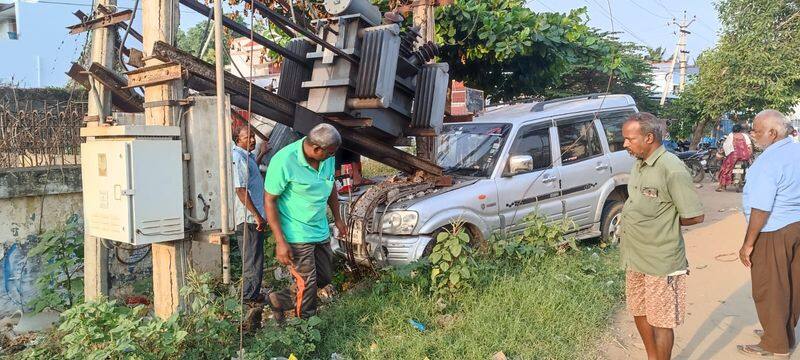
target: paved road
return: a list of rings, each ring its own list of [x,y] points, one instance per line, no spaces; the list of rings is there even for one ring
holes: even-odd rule
[[[672,356],[676,359],[722,359],[726,360],[748,358],[736,351],[736,344],[758,343],[751,331],[759,327],[752,299],[749,272],[738,261],[738,252],[744,236],[746,223],[741,211],[741,195],[733,192],[721,193],[714,192],[714,184],[704,183],[702,188],[697,189],[706,210],[706,223],[686,229],[684,233],[691,273],[688,282],[688,305],[686,322],[676,329],[676,345]],[[646,354],[632,319],[624,308],[617,312],[608,335],[599,347],[600,358],[611,359],[646,359]],[[800,351],[796,351],[790,359],[800,360]]]

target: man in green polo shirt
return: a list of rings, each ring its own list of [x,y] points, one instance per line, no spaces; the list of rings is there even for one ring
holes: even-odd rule
[[[317,289],[330,284],[332,275],[332,253],[330,245],[330,234],[326,211],[326,206],[332,210],[334,221],[340,236],[346,236],[347,229],[340,215],[337,192],[334,186],[334,174],[335,166],[333,156],[341,143],[340,133],[330,124],[321,124],[314,127],[307,136],[286,146],[273,156],[267,170],[265,184],[265,205],[267,220],[275,238],[277,260],[288,267],[296,283],[296,292],[289,289],[271,293],[268,297],[268,303],[273,312],[273,316],[280,324],[283,320],[284,311],[293,310],[298,317],[307,318],[316,313]]]
[[[626,299],[628,309],[634,318],[637,329],[641,336],[649,359],[670,360],[674,341],[674,328],[683,322],[685,315],[686,289],[686,279],[688,268],[683,237],[680,230],[681,226],[698,224],[704,221],[703,208],[694,190],[691,178],[685,164],[674,155],[666,151],[661,144],[665,124],[650,113],[637,113],[629,117],[623,126],[624,148],[638,159],[632,169],[628,187],[629,196],[622,211],[621,252],[623,266],[626,270]]]

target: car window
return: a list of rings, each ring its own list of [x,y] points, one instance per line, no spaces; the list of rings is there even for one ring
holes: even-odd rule
[[[592,118],[588,118],[584,120],[574,121],[559,125],[558,128],[562,164],[568,164],[580,161],[587,158],[602,154],[602,149]]]
[[[533,125],[521,128],[511,148],[510,155],[530,155],[533,159],[533,170],[548,168],[552,163],[552,159],[550,141],[549,128]]]
[[[622,135],[622,127],[627,118],[635,112],[631,111],[617,111],[615,112],[609,112],[600,114],[599,116],[608,140],[609,148],[611,152],[622,151],[624,150],[624,139]]]

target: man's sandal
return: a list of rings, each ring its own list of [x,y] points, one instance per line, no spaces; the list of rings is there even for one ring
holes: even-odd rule
[[[784,357],[788,358],[789,354],[788,353],[784,354],[773,353],[765,350],[759,345],[736,345],[739,352],[745,355],[752,357],[764,358],[769,357],[779,357],[784,358]]]

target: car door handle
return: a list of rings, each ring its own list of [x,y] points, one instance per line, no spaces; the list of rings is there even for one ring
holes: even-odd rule
[[[609,169],[609,165],[607,164],[598,163],[596,167],[594,168],[598,171],[606,170]]]
[[[542,182],[546,184],[552,183],[556,181],[558,179],[555,177],[547,177],[543,178]]]

